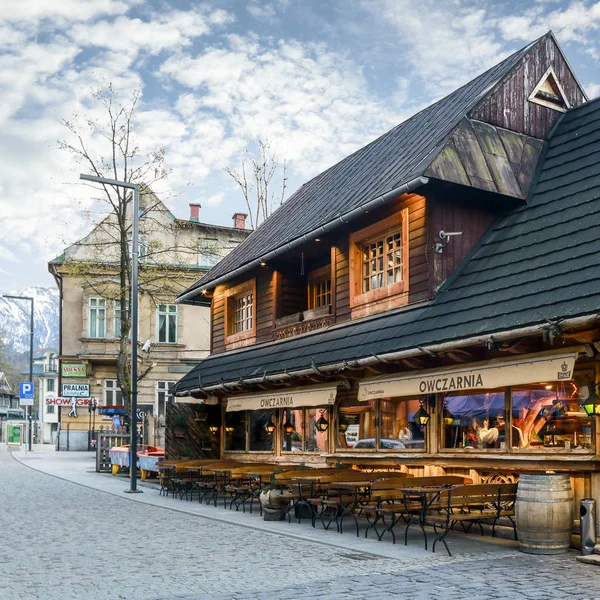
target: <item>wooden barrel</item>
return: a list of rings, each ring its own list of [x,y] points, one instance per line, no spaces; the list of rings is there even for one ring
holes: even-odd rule
[[[573,496],[569,476],[565,474],[522,474],[519,479],[515,511],[516,515],[516,522],[520,551],[531,554],[559,554],[567,552],[571,543],[573,520]]]

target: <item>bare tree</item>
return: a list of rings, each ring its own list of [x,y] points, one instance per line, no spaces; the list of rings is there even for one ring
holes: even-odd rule
[[[74,156],[84,171],[102,177],[140,184],[140,213],[139,286],[140,294],[147,294],[156,303],[167,303],[197,279],[197,273],[186,271],[185,265],[190,263],[186,256],[197,256],[197,241],[193,244],[172,243],[173,216],[152,191],[152,186],[167,177],[169,172],[165,165],[165,152],[162,146],[142,155],[133,133],[133,122],[140,98],[140,91],[136,90],[127,100],[122,101],[110,83],[106,88],[95,92],[94,97],[103,109],[105,119],[79,118],[63,122],[70,135],[68,141],[59,141],[59,147]],[[129,415],[131,392],[130,345],[131,315],[130,311],[132,212],[133,203],[130,190],[101,184],[100,195],[97,199],[103,217],[91,233],[72,246],[72,256],[67,258],[64,268],[69,275],[77,278],[98,295],[119,302],[120,328],[118,333],[117,378],[126,410]],[[154,365],[146,358],[139,379],[145,377]]]
[[[257,141],[257,152],[253,153],[247,148],[239,170],[228,168],[224,169],[241,189],[249,215],[251,228],[254,229],[267,219],[274,210],[284,202],[287,183],[287,164],[285,158],[281,162],[277,153],[272,147],[268,140],[260,138]],[[281,177],[278,182],[279,169],[281,165]]]

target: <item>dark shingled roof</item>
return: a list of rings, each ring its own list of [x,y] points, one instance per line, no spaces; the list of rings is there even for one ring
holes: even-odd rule
[[[532,48],[550,36],[551,32],[515,53],[454,92],[415,115],[303,185],[246,240],[179,297],[189,294],[191,290],[209,287],[212,282],[244,265],[261,258],[270,252],[317,229],[332,220],[422,175],[462,118],[470,112],[495,85],[499,83]]]
[[[514,210],[494,225],[431,304],[400,311],[385,313],[302,336],[212,356],[204,360],[177,384],[177,392],[197,389],[201,378],[203,386],[258,376],[302,369],[382,354],[541,324],[548,321],[591,315],[600,312],[600,139],[600,98],[567,112],[559,122],[553,134],[533,193],[525,205]]]

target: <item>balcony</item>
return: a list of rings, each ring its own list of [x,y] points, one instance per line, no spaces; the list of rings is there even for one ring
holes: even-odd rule
[[[331,306],[327,305],[286,316],[276,320],[275,335],[276,340],[286,339],[328,327],[334,323],[334,315],[330,315]]]

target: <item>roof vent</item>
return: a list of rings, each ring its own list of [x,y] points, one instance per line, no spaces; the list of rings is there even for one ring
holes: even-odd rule
[[[561,112],[566,112],[570,107],[569,103],[554,71],[552,67],[549,67],[534,89],[528,99],[530,101]]]

